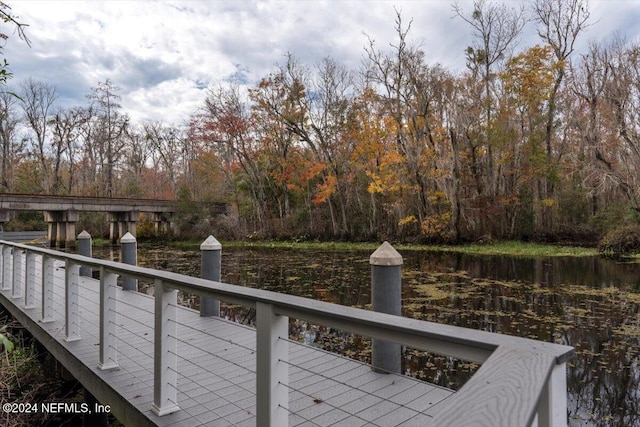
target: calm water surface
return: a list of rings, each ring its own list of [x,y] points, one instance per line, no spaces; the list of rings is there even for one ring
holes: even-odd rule
[[[494,256],[486,257],[407,250],[403,254],[403,314],[408,317],[566,344],[576,347],[577,357],[568,366],[569,414],[571,426],[601,426],[640,427],[640,264],[614,262],[596,257],[533,259]],[[369,253],[360,251],[336,252],[223,248],[222,265],[222,282],[287,293],[347,305],[367,308],[370,301],[370,278]],[[478,367],[473,364],[407,349],[404,355],[403,369],[411,375],[455,389],[460,387]],[[199,276],[200,256],[199,251],[189,251],[157,246],[141,246],[138,257],[139,265]],[[370,356],[370,343],[367,339],[297,322],[292,327],[293,333],[301,336],[312,329],[316,334],[316,345],[367,361]],[[253,312],[226,305],[223,309],[227,317],[251,323]],[[96,249],[93,256],[104,258],[118,257],[117,250]],[[184,304],[198,307],[197,296],[180,295]]]

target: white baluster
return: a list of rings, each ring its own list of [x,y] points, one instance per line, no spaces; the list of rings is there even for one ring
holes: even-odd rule
[[[567,392],[566,363],[555,365],[545,388],[541,394],[538,409],[538,427],[567,427]]]
[[[78,317],[79,311],[79,288],[78,284],[79,270],[79,264],[73,264],[68,259],[65,263],[65,341],[70,342],[80,340],[79,329],[79,321]]]
[[[275,314],[272,305],[256,302],[257,341],[256,345],[257,351],[256,361],[257,371],[257,426],[276,427],[288,425],[288,405],[289,401],[288,392],[288,317]]]
[[[176,322],[177,290],[168,288],[164,284],[160,279],[155,279],[155,304],[154,351],[154,401],[152,405],[152,411],[160,417],[180,410],[177,401],[177,327]]]
[[[36,267],[36,253],[29,251],[26,252],[25,268],[24,272],[25,276],[25,286],[24,299],[25,309],[31,309],[35,308],[34,299],[35,295],[36,277],[35,271]]]
[[[117,360],[117,327],[116,318],[117,314],[116,285],[117,275],[107,271],[102,266],[100,269],[100,351],[98,368],[102,370],[110,370],[119,368]]]
[[[44,323],[54,321],[53,293],[54,281],[54,259],[43,254],[42,257],[42,298],[41,302],[42,308],[42,317],[41,321]]]

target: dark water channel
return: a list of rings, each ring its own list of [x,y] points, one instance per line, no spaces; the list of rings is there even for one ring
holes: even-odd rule
[[[640,263],[620,263],[595,257],[564,257],[533,259],[498,256],[488,257],[406,250],[403,254],[403,316],[566,344],[576,347],[577,357],[568,366],[569,416],[571,426],[601,426],[640,427]],[[223,248],[222,282],[287,293],[347,305],[367,308],[370,301],[370,278],[369,253],[360,251],[337,252]],[[477,368],[474,364],[410,350],[404,353],[403,369],[412,375],[450,388],[459,388]],[[367,339],[296,321],[291,330],[302,338],[312,330],[315,337],[314,345],[367,361],[370,356],[370,343]],[[139,265],[198,276],[200,267],[200,252],[153,246],[142,246],[139,250]],[[223,306],[225,316],[250,323],[253,314],[249,311],[230,306]],[[198,308],[198,298],[191,295],[181,295],[182,303]],[[119,255],[106,249],[96,249],[93,256],[105,258]]]

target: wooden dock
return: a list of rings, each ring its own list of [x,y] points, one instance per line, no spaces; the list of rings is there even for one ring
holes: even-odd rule
[[[564,419],[566,423],[566,392],[564,364],[573,351],[566,347],[515,338],[485,339],[496,334],[480,333],[483,345],[466,341],[466,332],[443,344],[453,329],[437,334],[424,328],[426,323],[396,317],[398,324],[380,333],[381,323],[389,323],[389,316],[292,297],[280,296],[278,310],[311,321],[331,319],[336,326],[352,323],[357,333],[366,330],[379,339],[397,336],[409,344],[419,342],[410,336],[422,337],[416,348],[434,347],[444,353],[468,354],[470,359],[500,359],[498,364],[487,363],[486,373],[492,377],[491,386],[480,370],[459,393],[401,375],[375,373],[365,364],[289,339],[288,333],[275,334],[275,349],[256,348],[262,331],[219,318],[201,317],[197,311],[175,304],[175,289],[207,291],[221,299],[241,303],[252,297],[259,311],[273,293],[221,284],[217,287],[200,279],[20,245],[2,242],[2,283],[0,301],[101,403],[110,405],[117,419],[125,425],[190,426],[234,426],[277,425],[284,412],[289,425],[316,426],[416,426],[479,425],[506,426],[529,425],[554,426],[562,424],[563,412],[551,403],[564,393]],[[154,282],[164,297],[123,290],[115,285],[115,273],[125,273]],[[522,402],[498,418],[485,412],[512,391],[523,389],[533,402]],[[77,275],[80,264],[101,269],[102,281]],[[265,375],[260,365],[266,359],[275,367]],[[490,369],[504,369],[509,375],[497,379]],[[476,406],[478,418],[469,418],[469,409]],[[514,363],[521,372],[514,376],[508,372]],[[406,332],[420,324],[424,331]],[[473,391],[478,384],[484,384],[485,391]],[[517,348],[517,357],[506,349]],[[269,390],[261,395],[265,382],[264,377]]]

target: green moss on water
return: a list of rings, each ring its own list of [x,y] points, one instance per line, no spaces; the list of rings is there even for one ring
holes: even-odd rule
[[[487,244],[449,245],[444,245],[420,247],[416,249],[423,249],[446,252],[456,252],[477,255],[503,255],[523,257],[535,257],[566,256],[593,256],[598,254],[597,249],[574,246],[569,246],[533,243],[513,241],[507,241]]]
[[[397,250],[410,250],[465,253],[475,255],[505,255],[523,257],[576,256],[593,256],[598,254],[597,249],[574,246],[567,246],[510,241],[485,244],[439,245],[395,244],[391,242]],[[304,250],[339,251],[362,251],[366,250],[374,251],[381,243],[363,242],[329,242],[307,241],[224,241],[221,246],[233,248],[264,248]],[[189,241],[171,242],[174,247],[185,249],[198,249],[202,242]]]

